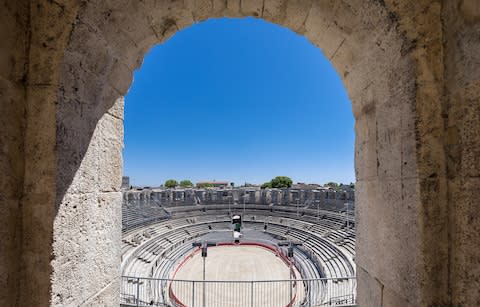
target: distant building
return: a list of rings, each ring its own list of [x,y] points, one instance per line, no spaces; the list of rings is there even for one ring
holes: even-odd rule
[[[230,186],[230,184],[229,182],[221,181],[203,181],[205,182],[200,182],[196,183],[197,187],[207,187],[222,188],[226,188]]]
[[[340,186],[340,190],[348,192],[354,191],[355,189],[354,190],[354,185],[350,184],[347,185],[343,184],[341,185]]]
[[[122,183],[121,188],[124,189],[130,189],[130,183],[129,176],[123,176],[122,179]]]
[[[309,183],[298,182],[295,184],[293,184],[291,188],[294,189],[308,190],[312,190],[321,188],[321,185],[317,184]]]
[[[245,184],[241,187],[249,188],[247,187],[254,188],[260,188],[260,185],[256,184],[249,183],[245,182]]]

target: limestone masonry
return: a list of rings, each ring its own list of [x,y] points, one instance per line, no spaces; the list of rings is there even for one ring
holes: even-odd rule
[[[245,203],[250,204],[273,205],[300,205],[304,206],[313,204],[322,206],[322,208],[330,207],[330,209],[344,210],[346,202],[352,207],[354,203],[354,191],[314,190],[276,189],[262,189],[235,188],[231,189],[157,189],[123,190],[123,203],[133,205],[147,205],[151,203],[157,205],[174,205],[229,204],[235,205]]]
[[[356,272],[358,280],[358,305],[362,307],[391,306],[480,306],[480,14],[480,2],[475,0],[92,0],[1,0],[0,10],[0,306],[119,306],[121,238],[123,118],[123,98],[131,84],[134,70],[140,67],[146,52],[156,44],[162,43],[181,29],[208,18],[253,16],[278,24],[304,36],[331,60],[349,95],[355,120],[355,160]]]

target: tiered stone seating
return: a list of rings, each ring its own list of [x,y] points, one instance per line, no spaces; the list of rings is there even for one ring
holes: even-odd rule
[[[212,231],[223,231],[231,229],[230,210],[243,215],[244,228],[267,232],[278,239],[287,239],[302,242],[304,249],[309,252],[294,254],[303,278],[313,279],[322,277],[337,278],[305,287],[308,292],[306,297],[316,303],[334,298],[330,293],[343,293],[344,287],[352,287],[351,280],[337,279],[355,275],[354,257],[355,253],[355,242],[354,221],[349,221],[350,227],[345,226],[345,215],[334,211],[312,209],[308,207],[300,208],[298,214],[296,206],[282,206],[246,205],[244,213],[242,205],[231,206],[220,204],[218,205],[209,205],[179,206],[145,211],[141,213],[128,213],[134,208],[124,208],[124,212],[129,214],[123,218],[131,223],[129,227],[124,227],[122,242],[122,265],[123,275],[135,277],[169,278],[172,271],[188,252],[192,250],[193,241]],[[156,302],[163,302],[166,295],[156,281],[150,281],[142,286]],[[326,287],[330,291],[323,291]]]

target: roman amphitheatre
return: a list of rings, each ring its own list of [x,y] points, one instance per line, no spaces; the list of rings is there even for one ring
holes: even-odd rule
[[[357,306],[480,306],[480,215],[479,210],[480,162],[480,8],[477,0],[318,0],[108,0],[104,1],[56,0],[2,0],[0,4],[0,179],[0,306],[120,306],[123,279],[121,269],[129,244],[122,241],[122,196],[123,98],[131,84],[133,72],[141,66],[144,55],[152,46],[162,43],[181,29],[210,18],[250,16],[267,20],[303,35],[322,51],[336,69],[349,95],[355,120],[355,260]],[[147,238],[149,229],[162,239],[176,229],[203,233],[205,224],[221,228],[229,224],[223,202],[216,212],[170,212],[175,219],[147,227],[140,235]],[[301,236],[309,231],[298,227],[320,227],[322,222],[314,224],[315,210],[307,207],[303,220],[290,224],[287,219],[297,215],[286,211],[287,217],[248,208],[243,221],[250,229],[264,234],[262,221],[268,218],[267,231]],[[348,271],[348,254],[345,250],[346,259],[335,259],[329,272]],[[312,235],[309,248],[313,250],[324,241]],[[139,270],[150,269],[140,261],[135,265]],[[123,240],[130,240],[129,231],[124,229]],[[324,222],[337,218],[327,213]],[[187,237],[185,231],[177,236]]]
[[[125,190],[123,194],[122,281],[120,294],[122,306],[315,306],[356,306],[354,196],[352,191],[284,189],[222,188],[218,189],[159,189]],[[234,236],[234,217],[241,218],[241,237]],[[203,258],[201,245],[204,241],[213,245],[206,250],[208,256]],[[299,244],[292,247],[292,255],[288,253],[289,244]]]

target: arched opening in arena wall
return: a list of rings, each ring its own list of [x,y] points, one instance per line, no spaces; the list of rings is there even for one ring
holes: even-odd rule
[[[457,25],[466,20],[476,20],[475,14],[432,1],[395,2],[387,1],[275,1],[115,1],[111,0],[59,4],[55,1],[31,5],[29,27],[28,82],[12,96],[25,103],[25,124],[17,129],[23,137],[19,154],[24,156],[20,178],[7,178],[9,182],[21,181],[20,201],[12,199],[12,209],[19,201],[21,205],[13,214],[15,223],[2,217],[9,226],[1,244],[6,247],[1,255],[8,280],[0,289],[5,305],[34,306],[118,305],[120,277],[121,193],[123,130],[123,97],[131,84],[134,70],[139,67],[146,52],[153,46],[163,42],[180,29],[209,18],[253,16],[283,26],[304,36],[322,51],[338,72],[350,97],[355,121],[356,223],[357,234],[356,257],[359,306],[447,306],[453,302],[466,306],[475,305],[475,295],[460,296],[477,284],[477,273],[465,274],[469,266],[475,265],[476,253],[469,244],[479,235],[464,235],[468,227],[461,214],[473,212],[471,172],[460,189],[455,178],[468,172],[460,166],[447,178],[446,152],[452,153],[453,158],[466,155],[453,145],[456,141],[454,128],[446,137],[447,113],[452,123],[462,123],[461,132],[474,121],[470,117],[462,118],[453,106],[446,103],[450,96],[443,96],[446,85],[452,92],[463,87],[454,80],[445,81],[445,70],[453,70],[440,59],[464,59],[456,54],[458,44],[446,24]],[[463,197],[459,206],[454,206],[450,196],[454,192]],[[473,87],[461,93],[474,102],[476,92]],[[470,59],[476,56],[462,50]]]
[[[119,249],[114,242],[119,242],[120,232],[118,221],[112,222],[112,212],[119,218],[122,138],[123,120],[123,96],[130,86],[134,70],[140,66],[144,55],[152,46],[166,40],[178,30],[200,20],[217,16],[257,16],[286,27],[303,35],[322,50],[342,79],[352,102],[356,136],[355,164],[357,181],[357,207],[363,211],[358,212],[356,261],[359,280],[359,295],[362,295],[362,279],[383,280],[385,284],[391,284],[400,297],[413,301],[421,298],[416,284],[409,281],[417,279],[418,272],[411,269],[417,255],[404,251],[415,250],[421,225],[416,217],[418,198],[418,177],[416,172],[415,107],[412,103],[415,94],[414,60],[409,51],[411,42],[399,31],[395,20],[373,2],[356,7],[343,3],[291,3],[287,5],[277,2],[245,2],[220,7],[211,3],[187,5],[182,3],[142,4],[126,3],[123,9],[110,9],[108,4],[87,5],[73,31],[63,59],[57,115],[57,144],[59,153],[57,178],[58,208],[56,223],[75,222],[71,227],[55,229],[55,235],[76,238],[75,234],[83,222],[77,219],[78,213],[72,209],[72,202],[99,203],[95,212],[96,225],[102,225],[104,236],[96,234],[87,244],[97,241],[97,245],[112,244],[108,248],[112,256],[101,259],[112,269],[118,270],[118,259],[112,259]],[[65,291],[64,263],[72,265],[71,270],[78,270],[67,259],[82,249],[61,250],[62,241],[55,241],[52,296]],[[102,276],[94,275],[99,283],[88,282],[85,286],[98,289],[98,284],[106,285]],[[364,12],[372,12],[372,7],[379,11],[367,17]],[[370,223],[380,211],[382,218]],[[97,271],[97,266],[88,266],[91,273]],[[95,241],[106,237],[116,240]],[[403,213],[404,219],[397,219],[399,212]],[[63,267],[59,272],[54,267]]]
[[[202,281],[200,258],[192,244],[207,240],[218,245],[207,256],[206,275],[211,281],[206,306],[238,306],[248,303],[252,306],[271,306],[308,303],[313,306],[329,301],[355,302],[355,264],[354,193],[348,182],[353,182],[354,122],[350,102],[339,76],[320,50],[303,37],[287,29],[260,19],[245,18],[237,19],[220,18],[203,21],[179,31],[164,43],[153,47],[145,56],[141,67],[134,72],[133,82],[124,99],[124,175],[129,175],[129,185],[122,181],[122,263],[121,304],[135,303],[136,299],[158,305],[177,299],[187,306],[201,304],[201,287],[194,290],[193,282],[174,282],[168,296],[159,295],[167,285],[163,278]],[[291,259],[295,264],[294,275],[307,285],[287,291],[288,281],[267,283],[261,280],[288,279],[288,267],[271,252],[277,251],[286,255],[288,240],[300,245],[292,250]],[[196,182],[204,178],[227,179],[227,186],[205,189],[197,187],[164,187],[165,180],[174,178],[179,183],[183,178]],[[280,173],[295,179],[290,189],[261,189],[260,185]],[[346,184],[331,190],[319,185],[333,181]],[[230,218],[239,215],[242,221],[234,231]],[[248,292],[242,281],[250,278],[254,284]],[[267,253],[263,249],[263,243],[271,248]],[[301,239],[313,233],[307,241]]]
[[[253,18],[234,19],[222,18],[201,22],[181,30],[164,43],[154,46],[145,57],[141,66],[134,74],[134,81],[124,99],[124,175],[130,177],[129,184],[122,187],[153,188],[162,186],[167,179],[191,179],[194,183],[209,178],[225,179],[236,187],[249,183],[259,186],[277,175],[284,174],[293,178],[295,195],[275,195],[272,203],[289,203],[305,206],[320,198],[321,185],[307,185],[335,182],[346,186],[355,181],[353,173],[354,121],[347,93],[336,71],[321,51],[302,36],[277,25]],[[333,210],[345,210],[345,202],[354,199],[342,194]],[[282,54],[277,48],[287,49]]]

